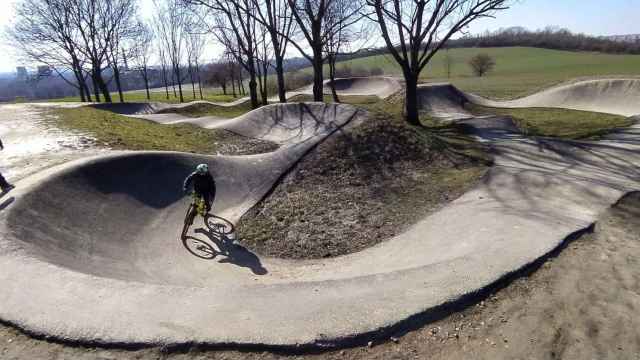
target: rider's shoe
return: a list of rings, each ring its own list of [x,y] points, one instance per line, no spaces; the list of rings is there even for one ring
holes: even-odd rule
[[[6,187],[2,188],[2,193],[7,193],[16,187],[14,186],[16,185],[10,184],[9,183]]]

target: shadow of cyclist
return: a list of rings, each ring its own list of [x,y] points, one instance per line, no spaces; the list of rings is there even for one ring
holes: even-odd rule
[[[245,267],[251,270],[254,275],[264,275],[268,273],[267,269],[263,267],[258,256],[239,244],[234,244],[235,232],[232,226],[228,226],[222,231],[220,227],[212,226],[209,222],[205,222],[206,228],[199,228],[194,230],[195,233],[206,235],[217,248],[216,254],[209,259],[215,258],[218,254],[226,256],[218,263],[230,263],[241,267]]]

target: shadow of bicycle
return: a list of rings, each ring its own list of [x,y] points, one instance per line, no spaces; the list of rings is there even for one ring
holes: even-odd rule
[[[212,260],[219,256],[223,257],[217,262],[232,264],[250,269],[254,275],[264,275],[269,272],[262,265],[258,256],[239,244],[233,243],[236,239],[236,233],[234,225],[226,219],[214,215],[208,214],[204,220],[205,228],[194,229],[194,233],[201,234],[207,237],[209,241],[207,241],[188,235],[183,238],[183,244],[188,251],[193,255],[201,259]]]

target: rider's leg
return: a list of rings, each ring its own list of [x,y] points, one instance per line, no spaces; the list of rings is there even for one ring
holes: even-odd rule
[[[206,211],[208,214],[211,210],[212,200],[212,198],[210,194],[206,194],[204,197],[206,207]]]

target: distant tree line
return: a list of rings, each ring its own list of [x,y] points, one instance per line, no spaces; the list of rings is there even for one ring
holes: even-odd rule
[[[551,27],[541,30],[535,31],[531,31],[521,27],[513,27],[509,28],[473,36],[466,36],[462,38],[450,41],[448,47],[506,47],[521,46],[573,51],[589,51],[618,54],[640,54],[640,38],[633,41],[617,41],[608,38],[591,36],[583,34],[576,34],[566,29],[562,29]]]
[[[457,39],[452,39],[447,42],[447,48],[464,48],[511,47],[518,46],[543,48],[570,51],[589,51],[616,54],[640,54],[640,36],[631,36],[624,40],[620,40],[620,37],[600,37],[573,33],[569,30],[555,27],[548,27],[544,29],[532,31],[522,27],[511,27],[504,29],[500,29],[496,31],[464,36]],[[362,49],[357,52],[339,56],[338,61],[343,61],[372,56],[388,54],[387,46]]]
[[[152,0],[155,7],[153,19],[141,19],[138,0],[17,0],[15,18],[6,36],[30,63],[46,64],[78,91],[83,101],[112,101],[108,83],[114,81],[121,103],[123,100],[124,79],[127,71],[134,69],[144,81],[148,98],[152,53],[157,60],[154,67],[159,70],[167,99],[172,95],[181,102],[185,101],[184,86],[190,82],[194,99],[204,95],[195,87],[206,81],[218,83],[225,92],[248,94],[252,108],[267,104],[271,88],[267,75],[275,70],[278,97],[280,102],[286,102],[287,81],[284,75],[284,57],[291,46],[311,64],[313,101],[324,101],[325,64],[331,81],[341,74],[336,62],[366,46],[368,40],[382,38],[388,52],[401,69],[406,84],[405,109],[406,119],[410,124],[419,125],[417,94],[417,84],[420,73],[446,43],[477,19],[491,17],[494,13],[508,8],[510,0],[186,0]],[[225,48],[214,65],[204,66],[202,57],[205,42],[205,35]],[[336,90],[332,89],[333,101],[339,101]],[[203,67],[209,74],[204,77]]]

